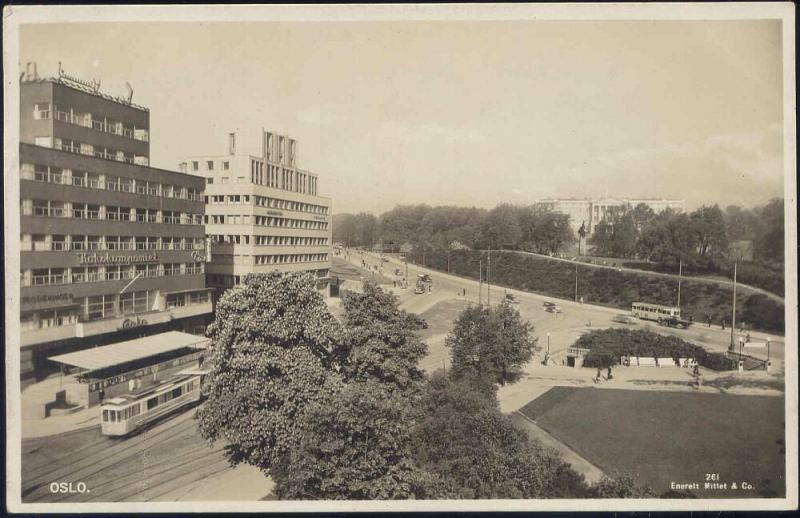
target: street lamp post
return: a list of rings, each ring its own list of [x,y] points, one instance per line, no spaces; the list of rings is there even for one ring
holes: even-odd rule
[[[576,261],[575,268],[575,295],[574,299],[577,303],[578,297],[578,265]]]

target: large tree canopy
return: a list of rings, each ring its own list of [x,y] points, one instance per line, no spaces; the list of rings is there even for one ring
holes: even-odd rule
[[[297,423],[311,403],[323,400],[340,389],[341,379],[331,368],[331,354],[334,348],[334,339],[340,333],[338,324],[328,311],[322,296],[316,290],[313,276],[306,274],[286,275],[272,273],[248,276],[240,289],[228,290],[218,301],[215,321],[209,328],[211,343],[208,360],[210,369],[205,388],[209,400],[197,413],[201,434],[209,440],[225,440],[227,454],[232,463],[244,462],[257,466],[267,473],[275,461],[287,454],[298,442]]]
[[[509,304],[504,301],[496,307],[477,305],[466,308],[458,317],[454,323],[453,329],[446,339],[446,346],[450,348],[452,368],[456,376],[476,375],[480,377],[486,377],[499,384],[517,381],[521,374],[523,365],[528,362],[537,348],[536,339],[531,336],[534,327],[528,322],[523,322],[518,311]]]
[[[387,390],[417,391],[416,386],[425,378],[417,363],[427,354],[427,346],[419,339],[417,332],[425,323],[420,317],[401,310],[396,296],[383,290],[371,283],[365,281],[362,293],[344,292],[343,299],[345,331],[336,351],[342,374],[347,381],[361,381],[374,380],[387,385]]]

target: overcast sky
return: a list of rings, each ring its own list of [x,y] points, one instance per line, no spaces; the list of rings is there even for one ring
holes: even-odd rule
[[[133,84],[134,101],[151,109],[151,165],[174,170],[184,155],[225,153],[227,132],[238,131],[239,142],[256,155],[262,126],[298,139],[299,166],[319,174],[321,194],[333,197],[334,212],[385,211],[400,203],[452,204],[491,207],[500,202],[528,203],[538,198],[600,196],[685,198],[690,209],[706,203],[754,205],[783,194],[783,135],[781,30],[780,21],[538,21],[482,22],[394,22],[167,24],[52,24],[21,27],[20,62],[37,61],[40,75],[56,75],[58,60],[71,75],[102,80],[102,92],[124,96],[126,80]]]

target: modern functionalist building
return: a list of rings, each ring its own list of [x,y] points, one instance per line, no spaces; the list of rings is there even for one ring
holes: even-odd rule
[[[21,312],[21,373],[23,377],[55,367],[46,357],[90,347],[123,341],[171,330],[201,333],[211,310],[211,296],[205,285],[204,181],[194,176],[149,167],[149,111],[129,101],[99,93],[97,85],[66,76],[60,69],[58,78],[23,77],[20,86],[20,108]]]
[[[534,201],[534,206],[544,208],[570,216],[570,225],[576,233],[585,221],[587,235],[592,233],[596,224],[604,220],[611,211],[626,207],[633,208],[640,204],[644,204],[651,208],[655,213],[659,213],[666,209],[670,209],[680,212],[685,211],[685,200],[655,199],[618,199],[607,198],[598,200],[586,199],[546,199]]]
[[[205,179],[206,231],[210,241],[211,260],[207,267],[207,285],[220,291],[241,284],[247,274],[277,270],[285,272],[308,271],[317,276],[319,290],[327,287],[331,262],[332,231],[329,198],[318,196],[318,176],[297,166],[297,142],[289,137],[261,130],[261,156],[236,152],[236,134],[229,134],[228,155],[187,156],[180,169]]]

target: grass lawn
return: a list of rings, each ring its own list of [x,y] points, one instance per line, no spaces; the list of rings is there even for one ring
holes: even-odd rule
[[[689,491],[699,498],[784,497],[785,490],[784,398],[778,397],[680,392],[666,392],[565,387],[555,387],[521,409],[522,413],[535,420],[537,424],[610,475],[616,472],[630,472],[660,495],[670,491],[670,483],[699,483],[699,488]],[[728,484],[728,490],[705,489],[706,474],[719,474],[719,482]],[[743,481],[753,485],[751,490],[740,489]],[[732,481],[737,483],[738,489],[730,489]]]

